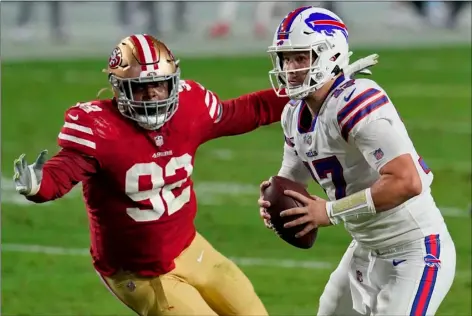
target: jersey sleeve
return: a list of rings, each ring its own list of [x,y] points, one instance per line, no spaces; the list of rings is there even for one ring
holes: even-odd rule
[[[206,110],[206,119],[202,119],[208,125],[202,129],[203,133],[203,142],[220,137],[243,134],[251,131],[261,126],[268,125],[280,121],[282,112],[285,105],[288,101],[288,98],[279,98],[272,89],[259,91],[241,96],[233,99],[223,101],[213,92],[200,85],[201,94]]]
[[[79,103],[66,111],[64,117],[64,123],[58,135],[57,141],[61,149],[58,153],[46,162],[43,168],[43,177],[41,181],[40,189],[36,195],[29,197],[30,200],[39,203],[56,199],[61,197],[71,190],[76,184],[84,180],[98,171],[100,167],[97,152],[97,140],[94,134],[94,113],[102,111],[101,107],[91,102]]]
[[[94,134],[94,123],[93,113],[100,111],[101,107],[88,103],[82,103],[84,104],[79,104],[67,110],[64,117],[64,123],[58,136],[58,145],[62,148],[69,149],[87,156],[97,157],[97,139]]]
[[[70,149],[62,149],[44,164],[41,182],[39,191],[33,196],[26,197],[33,202],[40,203],[54,200],[61,197],[70,191],[75,185],[96,173],[99,168],[98,163],[94,158],[85,156],[80,153]]]
[[[281,118],[281,123],[283,131],[284,137],[283,157],[281,167],[278,173],[278,175],[292,180],[293,181],[306,185],[311,177],[309,170],[304,164],[302,160],[298,157],[293,140],[294,139],[290,131],[291,129],[291,123],[292,121],[291,116],[295,108],[293,102],[286,105],[283,111]]]
[[[365,126],[376,120],[383,119],[391,122],[398,117],[398,113],[386,93],[381,87],[371,80],[365,79],[356,79],[356,84],[347,89],[340,94],[336,96],[337,100],[337,110],[336,123],[344,140],[349,141]]]
[[[389,121],[385,119],[377,119],[366,124],[361,128],[353,139],[356,146],[363,155],[366,160],[372,168],[379,172],[382,167],[392,160],[404,154],[411,153],[411,149],[405,138],[401,137]]]
[[[281,124],[284,136],[284,140],[286,148],[291,148],[292,151],[295,151],[294,146],[295,148],[294,141],[293,143],[294,138],[292,135],[291,131],[292,119],[293,110],[295,109],[294,103],[295,102],[291,101],[287,104],[286,104],[282,112],[281,117]]]

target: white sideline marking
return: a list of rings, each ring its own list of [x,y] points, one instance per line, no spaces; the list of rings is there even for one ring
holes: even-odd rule
[[[310,261],[281,259],[253,258],[255,257],[227,257],[240,266],[258,266],[275,268],[300,269],[300,268],[314,270],[333,270],[337,265],[328,262],[311,260]],[[1,252],[7,252],[30,253],[54,255],[60,255],[81,256],[85,257],[90,255],[89,249],[85,248],[69,248],[49,246],[33,245],[23,244],[3,243],[1,246]],[[470,270],[457,270],[455,277],[458,278],[462,278],[469,277],[471,272]]]
[[[202,181],[195,184],[195,189],[199,205],[204,205],[217,206],[225,204],[225,199],[231,197],[236,198],[244,196],[256,198],[259,191],[259,187],[253,184],[248,184],[229,182],[208,182]],[[5,205],[13,205],[43,207],[50,205],[49,203],[35,204],[27,200],[15,191],[14,185],[12,180],[2,177],[1,186],[1,202]],[[441,206],[440,209],[442,214],[447,217],[463,218],[470,217],[469,209],[462,209],[454,207]],[[73,189],[73,190],[63,197],[67,199],[74,198],[81,194],[80,184]],[[249,203],[246,199],[242,199],[241,203],[237,202],[238,205],[252,206],[257,202]]]
[[[270,150],[266,150],[262,151],[254,150],[238,149],[236,152],[226,148],[221,148],[210,151],[212,158],[223,161],[229,161],[234,160],[237,155],[246,157],[248,155],[260,157],[265,157],[266,162],[276,162],[280,164],[281,160],[282,150],[278,151]],[[439,171],[451,171],[465,173],[470,173],[472,168],[470,161],[462,160],[464,161],[458,160],[451,163],[451,161],[439,158],[429,157],[424,159],[428,165],[434,172]]]
[[[265,266],[281,268],[298,268],[315,269],[319,270],[324,269],[333,269],[334,265],[328,262],[318,261],[304,261],[281,259],[275,259],[257,258],[249,257],[228,257],[235,263],[242,266]],[[31,253],[57,255],[86,256],[90,255],[89,249],[85,248],[69,248],[48,246],[21,244],[3,243],[1,246],[1,252],[8,252]]]

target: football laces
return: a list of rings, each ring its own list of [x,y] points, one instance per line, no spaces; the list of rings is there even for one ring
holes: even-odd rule
[[[274,233],[280,237],[282,237],[281,233],[279,232],[271,222],[270,220],[266,221],[268,222],[269,227]]]

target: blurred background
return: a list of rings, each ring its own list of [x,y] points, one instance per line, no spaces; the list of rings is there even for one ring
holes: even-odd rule
[[[439,315],[471,315],[471,101],[471,6],[469,2],[302,2],[50,2],[1,2],[1,68],[2,152],[1,162],[2,244],[2,311],[4,315],[133,315],[103,288],[93,269],[88,252],[89,242],[87,218],[81,198],[80,185],[61,200],[41,205],[32,205],[16,194],[12,182],[12,161],[23,152],[31,162],[39,151],[46,148],[53,155],[57,150],[56,137],[63,123],[64,110],[78,102],[94,99],[98,91],[107,85],[106,76],[101,73],[115,44],[130,33],[148,32],[166,42],[181,61],[183,77],[196,80],[226,99],[270,86],[267,73],[271,66],[266,50],[275,29],[284,15],[300,5],[320,5],[335,11],[348,24],[353,60],[375,52],[380,54],[380,63],[373,68],[373,77],[389,94],[399,111],[419,152],[434,172],[433,194],[446,219],[458,252],[456,280],[450,293],[439,311]],[[312,315],[316,313],[319,297],[329,276],[351,240],[342,227],[321,229],[315,246],[309,252],[293,248],[262,226],[256,204],[259,183],[277,172],[280,165],[283,142],[280,124],[275,124],[246,135],[213,141],[202,146],[197,155],[194,178],[199,204],[196,227],[216,248],[239,264],[252,281],[271,315]],[[324,195],[314,183],[310,188],[314,194]]]
[[[276,27],[284,15],[298,6],[309,4],[321,5],[332,10],[342,17],[349,27],[351,45],[376,46],[440,44],[470,42],[471,30],[471,10],[469,2],[435,2],[417,1],[395,2],[303,2],[195,2],[191,1],[163,2],[142,1],[98,2],[32,2],[24,1],[2,2],[1,18],[2,28],[2,57],[7,58],[56,56],[65,57],[102,56],[109,53],[111,47],[122,37],[135,32],[148,32],[166,41],[177,54],[193,55],[246,54],[260,54],[266,49]]]

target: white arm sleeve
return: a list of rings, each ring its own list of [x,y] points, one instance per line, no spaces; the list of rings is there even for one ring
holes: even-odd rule
[[[407,153],[411,153],[411,149],[407,141],[402,137],[397,132],[387,119],[377,119],[366,124],[357,132],[354,138],[354,141],[357,147],[361,152],[371,167],[378,171],[386,164],[390,161],[399,156]]]
[[[303,163],[303,162],[297,155],[295,150],[285,143],[284,146],[284,151],[282,164],[281,168],[278,173],[279,176],[284,177],[307,186],[309,180],[311,176],[308,170]]]

